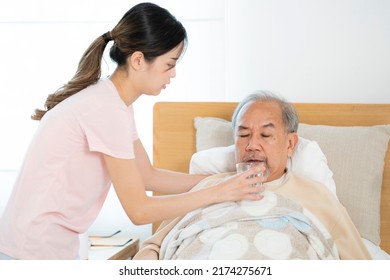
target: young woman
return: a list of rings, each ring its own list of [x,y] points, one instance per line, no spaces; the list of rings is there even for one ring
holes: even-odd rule
[[[0,223],[0,258],[29,259],[77,259],[80,233],[84,233],[93,222],[101,208],[112,183],[126,213],[134,224],[144,224],[178,216],[197,208],[222,201],[253,200],[262,198],[254,193],[251,185],[260,179],[248,179],[255,170],[249,171],[210,189],[185,193],[206,176],[194,176],[157,169],[152,166],[137,134],[132,105],[141,94],[158,95],[176,74],[175,66],[184,49],[186,41],[186,32],[183,26],[166,10],[154,4],[142,3],[129,10],[113,29],[95,40],[86,51],[82,57],[75,75],[68,83],[47,98],[45,105],[46,110],[36,110],[32,118],[40,121],[40,125],[31,143],[13,191]],[[113,41],[109,56],[118,64],[116,69],[108,78],[101,78],[101,62],[104,49],[109,41]],[[167,196],[151,197],[146,195],[145,190],[171,193]]]

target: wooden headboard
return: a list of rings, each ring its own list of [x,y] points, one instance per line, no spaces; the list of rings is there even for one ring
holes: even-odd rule
[[[154,109],[153,140],[153,162],[156,167],[188,173],[190,159],[195,150],[195,130],[193,122],[194,117],[198,116],[203,117],[214,117],[223,118],[230,121],[232,113],[237,105],[235,102],[160,102],[155,104]],[[294,103],[299,115],[300,122],[311,124],[317,124],[339,126],[368,126],[382,124],[390,124],[390,104],[334,104]],[[385,168],[382,186],[381,203],[381,248],[390,254],[390,142],[389,144],[385,159]],[[159,223],[153,225],[154,232]]]

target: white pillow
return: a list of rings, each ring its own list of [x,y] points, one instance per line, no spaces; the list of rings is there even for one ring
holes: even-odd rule
[[[300,175],[322,183],[337,197],[336,190],[336,186],[335,182],[333,178],[333,173],[328,166],[327,159],[320,147],[316,141],[306,139],[300,136],[298,138],[298,144],[291,158],[288,162],[288,168],[296,173]]]
[[[193,154],[191,158],[189,170],[189,174],[215,174],[236,171],[235,152],[235,145],[231,145],[226,147],[217,147],[199,151]]]
[[[333,178],[333,174],[327,164],[327,160],[317,142],[300,137],[299,136],[297,147],[288,163],[287,167],[295,173],[312,179],[322,183],[337,197],[336,192],[336,186]],[[190,162],[190,174],[213,174],[227,172],[233,172],[236,170],[235,163],[235,149],[234,145],[223,147],[216,147],[205,150],[201,150],[193,155]]]

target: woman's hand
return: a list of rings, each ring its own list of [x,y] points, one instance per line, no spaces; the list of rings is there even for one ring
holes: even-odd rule
[[[213,187],[215,189],[216,193],[217,202],[231,201],[250,200],[261,200],[263,197],[264,188],[261,184],[266,181],[267,177],[263,176],[259,176],[260,173],[264,174],[264,166],[255,166],[246,171],[230,176],[219,184]]]

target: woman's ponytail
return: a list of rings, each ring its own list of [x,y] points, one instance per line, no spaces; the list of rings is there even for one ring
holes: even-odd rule
[[[87,87],[97,82],[101,76],[101,63],[104,51],[107,44],[112,38],[110,32],[107,32],[95,40],[84,53],[80,61],[75,75],[69,82],[52,94],[49,95],[46,100],[45,105],[46,110],[38,109],[35,110],[35,114],[30,117],[34,120],[41,120],[45,113],[67,98]]]

